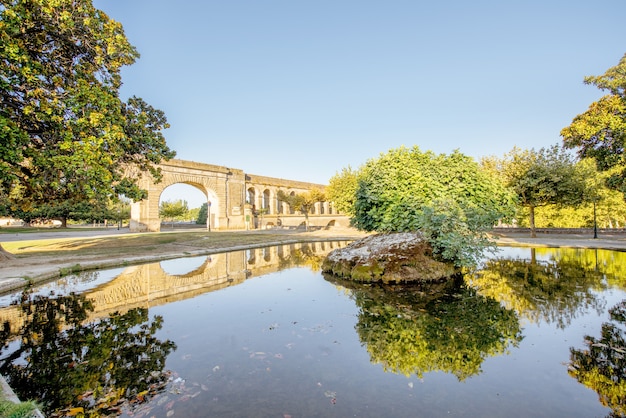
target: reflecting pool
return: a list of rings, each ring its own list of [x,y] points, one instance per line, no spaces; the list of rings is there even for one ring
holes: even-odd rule
[[[49,416],[74,416],[84,413],[128,417],[382,417],[479,417],[585,417],[626,416],[626,389],[626,253],[600,250],[503,248],[474,273],[439,287],[365,286],[323,277],[318,268],[325,253],[346,243],[325,243],[273,247],[182,259],[73,276],[33,289],[29,295],[8,295],[1,300],[0,317],[6,324],[3,337],[8,343],[1,355],[0,370],[22,398],[36,398],[46,403]],[[8,304],[21,297],[22,306]]]

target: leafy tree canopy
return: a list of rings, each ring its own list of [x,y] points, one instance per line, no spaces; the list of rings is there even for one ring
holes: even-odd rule
[[[488,170],[497,173],[507,186],[511,188],[517,196],[519,205],[529,208],[531,234],[535,237],[534,208],[549,205],[573,206],[581,203],[587,199],[592,199],[595,192],[593,185],[588,184],[587,179],[594,177],[589,165],[577,163],[574,157],[558,146],[554,146],[547,148],[525,150],[516,147],[502,158],[489,157],[482,161],[482,165]]]
[[[159,215],[164,218],[169,220],[173,220],[185,216],[189,210],[187,201],[182,200],[177,200],[173,201],[165,201],[161,203],[159,211]]]
[[[593,85],[609,93],[592,103],[585,112],[576,116],[570,125],[561,130],[561,135],[565,146],[571,148],[577,148],[580,157],[592,157],[596,159],[599,169],[604,170],[614,167],[621,167],[620,172],[612,174],[608,181],[609,186],[622,192],[626,196],[626,155],[624,151],[626,144],[626,55],[624,55],[616,66],[609,68],[602,76],[589,76],[584,79],[584,83]]]
[[[421,151],[418,147],[408,148],[402,147],[380,155],[378,159],[371,159],[362,167],[355,198],[353,224],[361,230],[384,232],[422,231],[432,245],[434,250],[442,259],[451,261],[460,266],[473,265],[482,255],[483,250],[491,246],[485,232],[501,219],[513,215],[514,197],[497,178],[482,170],[474,160],[456,151],[449,155]]]
[[[626,214],[626,204],[622,192],[606,187],[606,179],[620,169],[616,167],[606,171],[599,171],[595,169],[595,161],[591,159],[584,159],[579,163],[589,165],[591,175],[586,180],[590,188],[590,200],[581,205],[571,206],[549,205],[535,208],[535,222],[537,226],[552,228],[569,228],[594,227],[594,220],[599,228],[617,228],[625,226]],[[519,210],[516,216],[519,226],[528,227],[529,211],[527,207]]]
[[[353,170],[349,165],[329,179],[329,184],[325,190],[328,200],[330,200],[338,211],[349,216],[354,216],[354,206],[357,187],[358,189],[359,170]]]
[[[198,214],[196,218],[196,224],[199,224],[206,225],[208,217],[208,205],[207,203],[203,203],[199,209]]]
[[[124,102],[118,97],[121,84],[120,68],[132,64],[139,55],[125,37],[122,26],[94,7],[91,0],[0,0],[0,196],[7,198],[12,209],[30,210],[38,205],[105,201],[121,194],[136,200],[146,197],[135,182],[140,173],[147,172],[159,178],[156,164],[175,155],[167,146],[161,130],[168,127],[165,115],[135,96]]]

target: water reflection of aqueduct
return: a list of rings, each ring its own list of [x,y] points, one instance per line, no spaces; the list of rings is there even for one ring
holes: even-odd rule
[[[86,297],[93,300],[95,308],[89,319],[95,319],[117,311],[122,313],[137,307],[151,307],[189,298],[205,293],[221,289],[241,283],[250,278],[278,271],[284,268],[302,264],[303,260],[324,256],[333,249],[347,245],[345,241],[322,242],[289,244],[208,255],[185,260],[197,261],[195,270],[182,274],[170,274],[163,269],[164,261],[128,267],[120,274],[108,282],[83,293]],[[10,306],[0,309],[0,322],[9,321],[13,333],[21,326],[22,322],[18,306]]]

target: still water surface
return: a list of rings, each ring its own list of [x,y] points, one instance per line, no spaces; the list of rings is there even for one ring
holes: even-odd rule
[[[345,243],[316,243],[236,252],[183,259],[69,277],[36,289],[31,298],[31,312],[42,312],[47,324],[54,309],[86,315],[90,324],[57,334],[43,327],[27,328],[22,349],[15,340],[2,355],[3,360],[12,351],[20,355],[0,369],[24,397],[38,396],[50,405],[49,412],[61,416],[90,410],[122,417],[477,417],[590,417],[623,416],[625,410],[625,338],[626,254],[601,250],[503,248],[475,273],[436,291],[427,288],[360,286],[321,276],[318,263],[326,252]],[[17,323],[18,307],[6,305],[13,295],[4,299],[0,315]],[[93,307],[68,291],[77,289],[93,303]]]

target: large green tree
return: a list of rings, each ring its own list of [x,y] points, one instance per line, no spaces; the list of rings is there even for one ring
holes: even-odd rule
[[[410,148],[401,147],[380,155],[377,159],[371,159],[362,167],[354,206],[355,212],[352,222],[358,229],[381,232],[422,231],[441,259],[453,262],[459,266],[470,266],[476,263],[484,251],[492,245],[486,233],[500,220],[512,215],[514,207],[514,197],[497,178],[482,170],[474,160],[456,151],[449,155],[422,151],[417,147]]]
[[[589,76],[584,78],[585,84],[593,85],[608,93],[591,104],[585,112],[576,116],[570,125],[561,130],[561,135],[565,146],[571,148],[577,148],[581,157],[594,157],[600,170],[605,170],[615,167],[620,167],[619,172],[612,174],[608,180],[608,185],[613,188],[622,192],[626,198],[626,155],[624,151],[626,144],[626,55],[624,55],[616,66],[609,68],[602,76]]]
[[[505,184],[513,190],[518,198],[518,204],[529,210],[529,224],[532,237],[536,237],[535,216],[535,208],[548,205],[574,206],[594,197],[594,193],[587,182],[590,173],[584,164],[578,164],[574,157],[558,146],[554,146],[547,148],[524,150],[516,147],[502,158],[489,157],[482,160],[482,164],[490,171],[499,173]]]
[[[0,201],[11,211],[17,210],[28,211],[42,204],[55,205],[107,201],[121,195],[137,200],[145,197],[147,193],[138,187],[136,180],[145,171],[158,180],[161,174],[155,164],[176,154],[167,147],[162,130],[168,127],[165,115],[139,98],[133,97],[125,102],[118,97],[121,84],[120,68],[132,64],[139,56],[136,50],[128,41],[121,25],[93,6],[91,0],[0,0]]]

